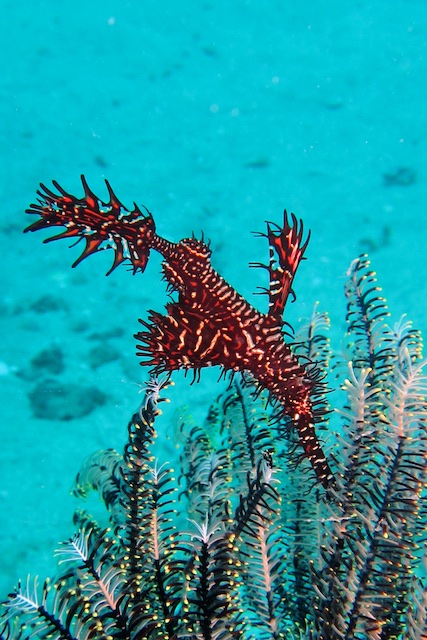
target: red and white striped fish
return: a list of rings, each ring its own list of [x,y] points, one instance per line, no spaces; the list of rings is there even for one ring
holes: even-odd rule
[[[196,378],[203,367],[219,365],[225,371],[250,373],[280,406],[281,413],[293,422],[306,458],[310,461],[319,482],[327,489],[333,484],[333,476],[315,432],[315,423],[321,420],[321,411],[316,411],[316,399],[324,390],[313,369],[300,360],[285,341],[283,314],[295,274],[308,244],[309,234],[303,241],[303,223],[285,212],[282,227],[268,223],[266,236],[270,246],[270,260],[267,266],[270,278],[268,314],[260,313],[229,285],[213,268],[210,261],[211,251],[206,243],[192,237],[173,243],[157,235],[153,218],[150,212],[135,205],[132,211],[127,210],[119,201],[106,180],[110,202],[104,203],[94,195],[83,176],[84,196],[79,199],[68,193],[55,182],[56,193],[41,184],[38,203],[31,205],[27,212],[41,217],[25,230],[32,231],[56,226],[65,227],[64,231],[46,241],[62,238],[84,239],[86,244],[83,252],[73,266],[97,251],[110,247],[114,249],[114,260],[109,273],[125,260],[130,260],[133,272],[144,271],[151,249],[163,256],[163,273],[171,288],[178,293],[178,299],[166,305],[166,315],[151,311],[148,321],[141,321],[144,330],[136,334],[138,349],[143,364],[151,366],[155,375],[179,369],[194,370]]]

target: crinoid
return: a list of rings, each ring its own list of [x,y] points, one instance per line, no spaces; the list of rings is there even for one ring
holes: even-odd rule
[[[75,491],[81,498],[96,490],[108,511],[107,523],[97,522],[85,511],[76,514],[77,533],[58,551],[62,569],[58,578],[41,586],[30,580],[16,589],[4,605],[1,639],[52,638],[56,640],[117,639],[200,640],[304,638],[312,640],[423,640],[427,637],[426,584],[421,573],[427,516],[425,507],[427,468],[426,402],[427,388],[419,334],[406,320],[392,327],[387,324],[388,309],[365,256],[351,264],[346,290],[348,304],[345,360],[335,370],[347,369],[342,380],[342,409],[334,415],[334,425],[340,421],[337,435],[329,431],[328,446],[336,468],[336,485],[328,494],[309,480],[312,470],[307,458],[295,463],[294,448],[298,438],[290,420],[282,427],[268,409],[267,395],[249,381],[237,380],[212,403],[205,425],[181,424],[180,474],[177,482],[170,466],[153,458],[155,426],[160,420],[158,404],[167,382],[156,380],[147,385],[146,396],[129,423],[123,455],[111,450],[95,453],[78,473]],[[301,355],[316,361],[321,369],[328,368],[328,346],[324,332],[327,318],[317,312],[297,336]]]

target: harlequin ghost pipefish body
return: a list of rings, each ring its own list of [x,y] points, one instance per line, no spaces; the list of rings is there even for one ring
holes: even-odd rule
[[[25,230],[34,231],[55,226],[65,227],[64,231],[44,242],[62,238],[85,239],[85,248],[73,267],[93,253],[108,247],[114,249],[114,258],[110,273],[125,260],[130,260],[134,274],[145,270],[151,248],[163,255],[163,274],[172,289],[178,293],[178,299],[166,305],[166,316],[151,310],[148,322],[140,321],[145,329],[137,334],[139,355],[144,359],[142,363],[151,366],[156,374],[180,369],[193,370],[197,376],[203,367],[218,365],[224,370],[251,374],[279,405],[282,413],[293,421],[302,447],[316,474],[318,481],[327,488],[334,482],[332,474],[316,435],[314,424],[321,419],[315,408],[315,399],[321,385],[312,371],[296,357],[284,339],[282,316],[295,274],[308,244],[309,234],[303,241],[303,224],[285,212],[282,227],[268,223],[266,236],[270,246],[270,260],[267,266],[270,278],[268,314],[260,313],[230,286],[213,268],[210,261],[211,252],[207,244],[193,237],[173,243],[156,235],[154,219],[148,210],[141,210],[136,204],[131,212],[121,204],[106,180],[110,202],[104,203],[94,195],[83,176],[84,196],[79,200],[53,182],[56,193],[41,184],[38,203],[31,205],[27,212],[41,217]]]

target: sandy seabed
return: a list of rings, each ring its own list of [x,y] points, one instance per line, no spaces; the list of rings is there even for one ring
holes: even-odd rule
[[[250,232],[264,229],[264,220],[281,221],[284,206],[303,219],[313,236],[295,283],[297,299],[285,316],[294,324],[310,315],[315,302],[332,317],[332,346],[339,351],[345,326],[344,280],[351,259],[368,251],[396,322],[405,312],[421,330],[426,330],[427,74],[427,5],[421,0],[374,1],[301,3],[297,0],[189,2],[162,3],[157,0],[59,3],[48,0],[32,4],[3,0],[2,53],[0,151],[2,205],[0,211],[1,309],[0,394],[1,398],[0,497],[0,594],[4,594],[29,573],[43,577],[55,573],[54,548],[73,533],[72,514],[76,504],[69,491],[84,459],[96,449],[123,446],[127,421],[140,400],[138,389],[149,373],[138,365],[133,335],[150,308],[161,310],[167,299],[158,257],[152,258],[145,274],[132,277],[123,266],[106,279],[104,275],[111,262],[111,252],[91,258],[72,271],[79,248],[68,249],[65,241],[42,246],[41,240],[50,234],[21,234],[31,220],[23,212],[34,199],[38,183],[54,179],[77,196],[81,193],[80,174],[84,173],[95,193],[106,199],[105,177],[127,207],[136,201],[153,211],[160,235],[176,241],[193,233],[210,238],[215,269],[262,310],[268,301],[253,294],[257,286],[265,286],[264,274],[247,263],[268,261],[267,243]],[[173,426],[185,410],[202,420],[211,398],[219,393],[216,372],[206,372],[198,386],[178,375],[162,420],[169,437],[161,436],[159,448],[162,459],[171,461],[177,452]]]

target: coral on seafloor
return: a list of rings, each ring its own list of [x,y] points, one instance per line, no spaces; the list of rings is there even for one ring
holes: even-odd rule
[[[330,357],[327,337],[328,317],[315,309],[311,321],[297,332],[291,348],[298,358],[313,363],[341,389],[341,409],[332,411],[322,436],[336,482],[326,490],[316,479],[312,466],[297,445],[299,436],[293,422],[277,412],[267,401],[267,394],[251,379],[234,377],[228,389],[213,402],[204,425],[194,425],[190,419],[181,424],[180,468],[175,473],[167,462],[152,458],[155,433],[169,428],[160,415],[159,403],[167,394],[168,376],[150,379],[142,403],[129,422],[123,453],[110,450],[95,453],[84,465],[77,477],[75,493],[83,498],[90,491],[97,491],[107,510],[105,523],[98,522],[85,510],[75,514],[76,534],[58,548],[59,576],[40,585],[29,577],[4,602],[0,630],[0,639],[48,638],[70,640],[142,639],[261,639],[278,638],[322,640],[419,640],[427,638],[426,589],[423,563],[425,558],[427,446],[426,417],[427,383],[423,371],[420,334],[405,320],[390,326],[386,304],[365,255],[351,263],[347,281],[347,330],[343,357]]]

